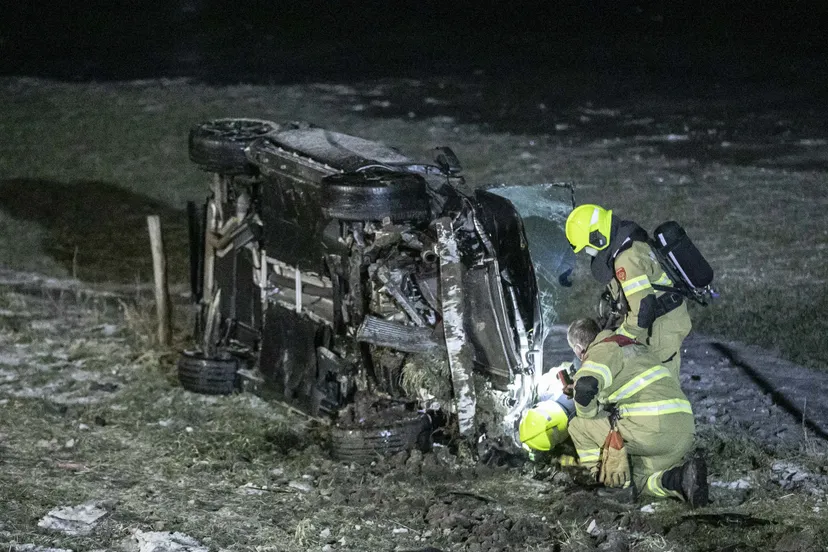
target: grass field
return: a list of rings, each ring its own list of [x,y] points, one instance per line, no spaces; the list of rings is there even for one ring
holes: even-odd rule
[[[694,512],[678,501],[640,499],[636,503],[588,484],[583,474],[540,464],[509,468],[461,463],[444,448],[428,454],[405,453],[364,466],[331,460],[326,428],[248,393],[219,397],[188,393],[174,382],[170,355],[151,347],[151,337],[140,323],[141,312],[125,317],[100,302],[22,294],[0,291],[0,546],[10,551],[45,551],[46,546],[72,550],[174,550],[192,552],[200,549],[160,548],[141,545],[142,532],[170,538],[169,531],[187,534],[207,549],[221,551],[424,551],[428,545],[444,551],[575,551],[628,550],[633,552],[762,550],[776,543],[776,550],[818,551],[828,534],[824,512],[827,481],[824,445],[808,440],[792,447],[758,440],[756,435],[731,423],[709,424],[703,414],[698,423],[698,444],[707,450],[714,505]],[[91,503],[104,514],[81,535],[42,527],[52,509]]]
[[[351,87],[326,85],[212,87],[180,81],[72,84],[25,79],[0,80],[0,208],[0,263],[16,268],[77,275],[87,280],[147,281],[151,271],[142,218],[151,211],[162,214],[175,280],[182,281],[186,274],[186,232],[181,212],[187,199],[200,201],[206,194],[206,178],[187,160],[186,137],[191,124],[214,117],[243,116],[277,120],[307,120],[336,130],[385,142],[415,156],[427,156],[434,145],[449,145],[458,153],[472,185],[574,181],[579,202],[598,202],[650,229],[667,218],[680,221],[715,268],[721,299],[707,309],[694,309],[692,315],[698,331],[761,345],[798,362],[823,369],[828,363],[828,350],[821,337],[828,333],[826,282],[828,231],[823,225],[828,201],[826,172],[699,162],[673,154],[667,157],[657,145],[637,137],[579,135],[577,128],[566,137],[495,132],[482,125],[459,123],[450,116],[367,117],[363,103],[383,100],[383,86],[364,85],[359,93]],[[579,282],[560,307],[564,322],[591,310],[599,291],[582,259]],[[690,104],[676,106],[670,116],[686,119],[686,126],[704,126]],[[750,113],[739,124],[750,124]],[[409,83],[416,97],[417,83]]]

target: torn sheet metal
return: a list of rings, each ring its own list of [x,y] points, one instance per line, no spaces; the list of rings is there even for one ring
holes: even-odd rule
[[[446,216],[435,221],[440,261],[442,312],[444,335],[451,374],[455,408],[458,417],[459,431],[463,437],[474,438],[475,428],[476,395],[473,383],[473,352],[467,338],[464,326],[464,301],[462,283],[462,268],[457,243],[452,229],[451,220]]]
[[[430,327],[412,326],[379,318],[374,316],[367,315],[358,329],[356,336],[357,341],[387,347],[406,352],[417,353],[431,353],[439,351],[442,344],[435,338]]]
[[[377,270],[377,276],[383,284],[385,290],[397,303],[406,313],[414,324],[421,327],[426,325],[425,321],[416,310],[406,297],[402,290],[389,269],[385,266],[380,266]]]

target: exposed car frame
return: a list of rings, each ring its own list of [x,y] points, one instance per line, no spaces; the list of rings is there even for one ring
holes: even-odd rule
[[[533,398],[534,383],[543,370],[544,323],[536,274],[522,218],[511,201],[494,192],[467,187],[459,161],[449,147],[436,148],[434,163],[419,163],[382,144],[300,123],[280,124],[252,119],[218,119],[194,126],[189,137],[190,159],[213,176],[209,195],[202,210],[190,205],[192,293],[199,308],[196,349],[184,354],[178,368],[182,384],[195,391],[221,393],[232,391],[243,380],[264,395],[274,397],[310,415],[335,421],[334,454],[346,459],[429,445],[430,435],[439,424],[444,435],[469,444],[513,440],[518,418]],[[549,269],[563,280],[571,269],[564,263]]]

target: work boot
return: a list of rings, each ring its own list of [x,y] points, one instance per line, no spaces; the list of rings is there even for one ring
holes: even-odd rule
[[[665,471],[661,480],[661,485],[667,490],[679,492],[692,508],[701,507],[708,504],[707,465],[701,450],[696,450],[692,458],[683,464]]]

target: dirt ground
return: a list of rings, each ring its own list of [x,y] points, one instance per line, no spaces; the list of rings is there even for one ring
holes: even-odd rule
[[[699,445],[705,447],[711,467],[712,505],[693,512],[677,501],[632,501],[629,495],[596,488],[580,473],[532,462],[513,467],[461,464],[443,448],[382,459],[367,466],[333,462],[326,449],[326,429],[248,393],[225,397],[202,397],[182,390],[170,375],[171,355],[150,347],[146,307],[89,292],[67,281],[38,279],[5,271],[0,296],[0,541],[7,550],[329,550],[821,550],[828,532],[824,511],[828,481],[824,435],[826,405],[810,398],[807,407],[796,398],[828,383],[828,375],[787,364],[770,354],[694,334],[687,342],[681,379],[696,411]],[[790,369],[789,400],[766,391],[750,368],[758,360]],[[786,378],[780,367],[772,372]]]
[[[828,541],[826,435],[825,267],[828,232],[823,229],[828,127],[820,99],[807,89],[709,88],[673,100],[645,87],[584,89],[573,74],[523,88],[471,77],[284,86],[211,86],[179,80],[91,83],[65,83],[19,78],[0,80],[0,166],[0,361],[0,544],[10,550],[469,550],[824,550]],[[682,383],[696,411],[699,443],[710,461],[713,504],[696,512],[675,501],[649,503],[594,487],[579,474],[539,463],[508,467],[461,464],[444,449],[386,459],[367,466],[337,463],[328,454],[326,429],[248,393],[215,399],[184,392],[172,376],[175,353],[154,347],[148,292],[136,299],[151,273],[143,216],[161,213],[176,282],[187,274],[183,201],[204,199],[206,178],[187,162],[186,132],[195,121],[228,116],[311,121],[326,127],[386,143],[424,159],[437,144],[455,148],[473,185],[574,181],[580,202],[606,203],[649,228],[670,217],[682,222],[713,264],[722,298],[710,308],[692,310],[695,328],[683,353]],[[558,312],[561,323],[582,315],[597,295],[583,263],[571,294]],[[124,302],[64,279],[73,273],[85,281],[116,280]],[[27,269],[53,278],[13,272]]]

